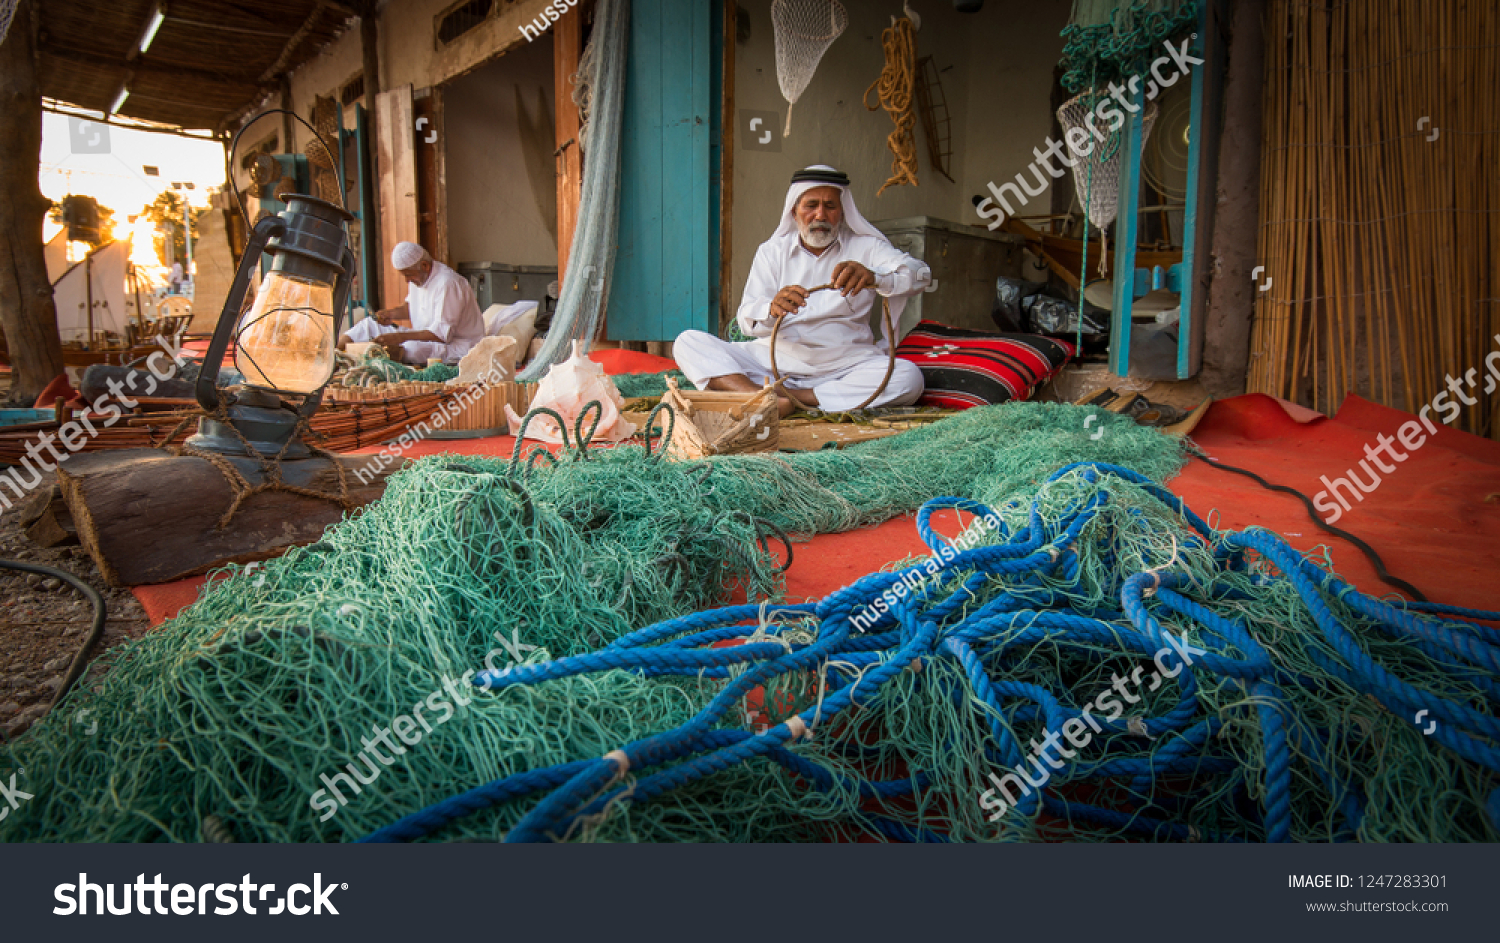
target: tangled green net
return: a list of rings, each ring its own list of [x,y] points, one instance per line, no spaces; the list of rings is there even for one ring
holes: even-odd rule
[[[1065,41],[1061,64],[1064,70],[1062,85],[1073,94],[1089,88],[1098,89],[1140,73],[1145,65],[1162,54],[1162,44],[1192,30],[1198,22],[1197,0],[1074,0],[1070,23],[1060,32]]]
[[[221,819],[238,841],[349,840],[446,796],[511,773],[591,756],[685,720],[711,698],[721,682],[644,678],[621,672],[475,696],[465,708],[445,694],[453,714],[324,822],[309,798],[358,757],[375,730],[491,659],[490,667],[591,651],[642,625],[716,605],[741,593],[758,600],[778,591],[775,530],[799,536],[846,530],[910,511],[935,494],[1024,495],[1055,469],[1081,456],[1128,465],[1161,480],[1180,467],[1181,443],[1103,412],[1108,434],[1094,440],[1077,407],[1024,403],[978,409],[896,436],[835,451],[722,457],[687,464],[660,460],[633,444],[526,469],[496,458],[440,456],[419,460],[390,478],[385,497],[329,529],[322,541],[247,572],[223,570],[195,604],[144,637],[102,655],[61,706],[0,752],[0,768],[26,769],[19,784],[35,796],[0,823],[0,840],[197,841],[207,816]],[[644,805],[579,831],[573,838],[703,839],[824,838],[833,819],[852,829],[857,819],[828,795],[813,795],[775,770],[747,768],[684,790],[670,809]],[[497,839],[525,810],[503,807],[463,822],[442,837]],[[816,697],[808,679],[791,679],[767,691],[768,704]],[[93,734],[72,722],[84,710]]]
[[[660,397],[666,393],[668,378],[676,379],[680,389],[693,389],[691,382],[680,370],[671,370],[658,373],[613,374],[610,378],[623,398]]]
[[[385,383],[418,381],[423,382],[444,382],[459,376],[458,366],[447,364],[437,364],[423,368],[417,368],[391,359],[385,350],[377,345],[373,345],[366,349],[359,363],[347,371],[338,381],[341,386],[366,386]]]

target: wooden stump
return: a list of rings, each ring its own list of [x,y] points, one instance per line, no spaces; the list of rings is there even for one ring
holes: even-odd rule
[[[19,521],[27,538],[39,547],[48,548],[79,542],[70,512],[61,497],[56,481],[39,489],[17,508]]]
[[[155,449],[126,449],[77,454],[58,470],[58,485],[75,524],[80,541],[111,585],[127,586],[175,580],[230,563],[242,563],[274,557],[290,547],[312,543],[345,514],[340,504],[281,491],[265,491],[246,499],[224,530],[217,525],[234,498],[231,486],[219,469],[200,457],[174,456]],[[287,484],[337,494],[337,474],[330,460],[313,458],[282,463],[282,478]],[[353,472],[368,465],[371,456],[340,457],[347,474],[350,499],[360,507],[381,497],[387,477],[404,463],[396,462],[363,485]],[[232,457],[228,459],[253,486],[263,480],[255,460]]]

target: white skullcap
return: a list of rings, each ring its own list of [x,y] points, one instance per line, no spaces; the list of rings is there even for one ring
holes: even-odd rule
[[[407,241],[401,241],[394,247],[391,258],[393,266],[400,271],[411,268],[428,258],[428,254],[422,247],[415,243]]]

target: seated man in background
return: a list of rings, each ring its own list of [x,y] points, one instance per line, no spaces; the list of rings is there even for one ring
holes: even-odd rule
[[[754,341],[733,344],[701,331],[686,331],[678,337],[673,350],[680,367],[699,389],[756,392],[771,378],[769,338],[777,320],[784,320],[777,337],[776,358],[787,395],[779,403],[783,417],[805,406],[840,412],[858,407],[879,388],[889,366],[888,346],[900,338],[874,338],[869,321],[879,295],[889,299],[892,321],[898,326],[906,298],[923,290],[932,281],[929,266],[895,248],[856,208],[844,173],[822,164],[794,173],[778,230],[757,251],[737,315],[738,326]],[[920,370],[908,361],[897,359],[887,385],[870,407],[913,404],[924,390]],[[831,282],[833,290],[809,291]]]
[[[454,364],[485,336],[484,322],[472,288],[467,280],[442,263],[436,262],[425,249],[412,242],[399,242],[392,251],[392,263],[409,285],[406,303],[383,310],[355,325],[342,335],[338,345],[341,350],[349,343],[373,342],[385,348],[393,360],[424,366],[432,359]],[[395,326],[396,321],[409,321],[410,331]]]

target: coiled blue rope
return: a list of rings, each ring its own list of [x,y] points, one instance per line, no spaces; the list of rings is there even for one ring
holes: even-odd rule
[[[456,819],[502,803],[545,792],[506,838],[513,841],[551,840],[566,835],[579,817],[599,814],[616,801],[646,802],[736,765],[766,759],[801,777],[812,790],[844,789],[866,798],[894,798],[927,788],[927,773],[876,782],[835,772],[790,748],[815,725],[823,726],[852,708],[880,709],[894,679],[933,660],[951,660],[963,676],[952,697],[981,711],[989,761],[1018,768],[1027,756],[1013,729],[1019,724],[1042,725],[1042,737],[1061,743],[1070,723],[1092,722],[1104,736],[1164,738],[1150,754],[1074,760],[1059,777],[1018,800],[1014,812],[1105,826],[1173,840],[1289,840],[1293,833],[1293,765],[1305,762],[1325,785],[1344,822],[1334,838],[1356,837],[1366,798],[1337,776],[1328,760],[1328,736],[1298,718],[1285,691],[1317,682],[1281,668],[1243,622],[1215,610],[1210,603],[1246,598],[1242,590],[1155,566],[1150,572],[1114,575],[1119,608],[1076,609],[1070,590],[1080,580],[1080,540],[1113,541],[1112,527],[1096,527],[1110,494],[1099,489],[1043,521],[1040,500],[1032,502],[1025,525],[1012,533],[988,506],[959,496],[934,498],[917,513],[916,525],[934,558],[895,572],[872,573],[813,604],[732,606],[673,619],[633,632],[595,653],[476,674],[474,684],[491,691],[598,671],[625,670],[649,676],[682,674],[726,680],[711,702],[686,724],[623,746],[605,758],[580,760],[498,779],[410,815],[362,840],[406,841],[432,834]],[[1500,614],[1431,604],[1398,604],[1360,594],[1267,532],[1216,533],[1176,496],[1129,469],[1102,463],[1076,463],[1050,475],[1049,484],[1072,474],[1087,484],[1113,477],[1136,485],[1178,515],[1221,572],[1245,572],[1248,551],[1275,567],[1307,607],[1329,651],[1308,648],[1318,667],[1413,723],[1423,710],[1439,722],[1431,739],[1468,761],[1500,774],[1500,722],[1495,716],[1500,633],[1462,619],[1497,620]],[[1163,777],[1244,777],[1243,761],[1214,752],[1223,717],[1203,716],[1199,693],[1205,683],[1245,685],[1263,748],[1258,830],[1246,836],[1175,820],[1156,791]],[[1176,667],[1177,703],[1155,716],[1095,716],[1040,686],[1005,677],[1004,664],[1040,644],[1066,647],[1085,658],[1112,652],[1132,658],[1155,658],[1158,670]],[[1334,613],[1330,600],[1418,647],[1453,677],[1489,695],[1486,708],[1412,685],[1378,662]],[[851,679],[833,674],[818,704],[758,734],[729,726],[741,699],[774,678],[802,672],[822,673],[835,661],[857,672]],[[961,550],[931,529],[931,514],[944,508],[965,511],[987,522],[994,544]],[[941,834],[856,808],[850,822],[896,841],[943,841]],[[1067,786],[1079,782],[1119,782],[1118,809],[1069,798]],[[782,640],[787,618],[816,629],[813,642]],[[895,602],[860,631],[853,617],[893,594]],[[1196,627],[1191,644],[1161,624],[1166,617]],[[1006,577],[1006,590],[974,605],[996,576]],[[758,632],[758,639],[729,649],[711,646]],[[1487,804],[1500,828],[1500,789]],[[636,775],[628,794],[615,782],[626,772]]]

